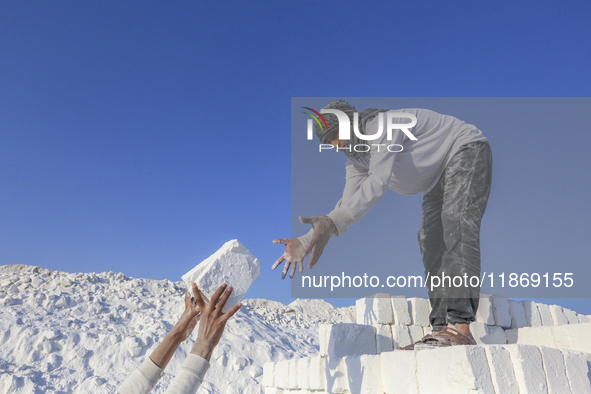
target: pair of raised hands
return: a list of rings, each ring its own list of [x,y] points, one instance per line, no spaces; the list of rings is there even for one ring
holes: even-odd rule
[[[164,369],[181,343],[188,339],[200,320],[197,340],[192,348],[191,353],[196,354],[209,361],[213,350],[220,340],[227,322],[240,308],[243,304],[239,303],[227,311],[223,312],[224,307],[233,290],[225,284],[219,287],[212,296],[208,304],[204,301],[196,284],[193,283],[192,288],[194,297],[189,297],[188,290],[184,296],[185,310],[176,324],[150,356],[153,362],[160,368]]]
[[[286,248],[283,254],[274,264],[271,269],[275,270],[285,260],[285,264],[281,277],[284,280],[291,266],[290,280],[294,278],[296,267],[299,267],[299,272],[303,274],[303,260],[310,252],[311,254],[308,264],[309,269],[313,268],[317,263],[332,235],[337,235],[337,229],[333,221],[327,216],[314,216],[306,218],[300,216],[299,218],[302,223],[312,225],[314,231],[313,236],[306,249],[298,238],[286,238],[273,240],[273,244],[284,244]]]

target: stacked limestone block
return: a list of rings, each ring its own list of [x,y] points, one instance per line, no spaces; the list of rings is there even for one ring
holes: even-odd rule
[[[374,355],[351,355],[343,357],[315,357],[297,360],[294,367],[290,367],[290,361],[264,364],[264,377],[265,393],[281,394],[336,393],[364,394],[461,393],[471,392],[504,394],[519,393],[591,393],[591,354],[577,351],[530,345],[501,345],[458,346],[414,351],[392,351]]]
[[[559,306],[542,304],[531,301],[518,301],[510,300],[503,296],[481,294],[476,320],[470,328],[478,344],[506,344],[508,340],[504,331],[527,327],[557,326],[589,322],[590,318]],[[389,351],[406,346],[419,340],[425,335],[431,332],[429,321],[430,305],[428,300],[419,298],[390,297],[386,294],[377,294],[373,296],[361,299],[356,302],[356,323],[364,325],[373,325],[376,329],[376,338],[377,352]]]
[[[406,346],[417,341],[430,332],[429,321],[430,305],[427,300],[419,298],[390,297],[386,294],[376,294],[378,295],[361,299],[356,302],[356,324],[373,325],[376,330],[377,353],[389,351]]]
[[[430,332],[429,321],[430,306],[428,300],[417,298],[392,297],[382,294],[356,301],[356,324],[319,325],[319,356],[266,364],[264,370],[265,393],[317,393],[447,393],[470,392],[493,393],[591,393],[591,341],[584,336],[591,330],[588,317],[557,306],[551,306],[528,301],[518,302],[496,295],[481,295],[477,321],[471,324],[471,331],[480,346],[465,346],[414,351],[401,351],[397,349],[417,341]]]

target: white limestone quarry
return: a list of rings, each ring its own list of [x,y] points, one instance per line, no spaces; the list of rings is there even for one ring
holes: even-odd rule
[[[242,298],[254,281],[260,274],[260,265],[257,258],[254,257],[245,246],[241,244],[238,240],[234,239],[225,243],[220,249],[181,277],[192,295],[192,283],[196,283],[206,302],[208,302],[215,291],[219,288],[220,284],[225,283],[233,288],[233,291],[226,303],[223,310],[225,311],[237,304]]]
[[[553,324],[544,326],[540,313],[541,304],[508,300],[511,320],[527,326],[508,329],[483,322],[473,323],[472,330],[481,345],[473,347],[432,349],[413,351],[390,350],[389,343],[396,349],[429,332],[431,328],[396,318],[405,314],[400,302],[409,303],[404,297],[392,297],[393,323],[372,326],[351,324],[357,315],[354,307],[336,308],[321,300],[297,300],[288,305],[269,300],[245,299],[243,308],[228,323],[220,343],[216,348],[199,394],[266,393],[295,394],[362,393],[429,393],[439,376],[438,392],[524,393],[537,392],[591,393],[591,349],[589,317],[564,308],[548,307]],[[0,393],[114,393],[116,388],[155,348],[181,314],[186,286],[181,281],[137,279],[114,273],[67,273],[27,266],[0,266]],[[195,340],[196,332],[178,350],[153,392],[163,394]],[[332,342],[331,356],[321,354],[320,326],[324,328],[325,339]],[[357,331],[364,333],[356,346],[341,344],[353,337],[344,334]],[[415,322],[428,321],[428,309],[416,316]],[[537,326],[528,326],[537,312]],[[494,324],[493,300],[489,305]]]
[[[90,393],[113,394],[119,385],[154,349],[178,319],[184,307],[183,298],[187,286],[182,282],[132,278],[120,273],[68,273],[21,265],[0,267],[0,393],[86,394]],[[282,360],[301,359],[317,355],[319,347],[318,324],[352,322],[355,318],[354,307],[336,308],[322,300],[297,300],[290,306],[271,300],[245,299],[241,310],[227,323],[225,331],[211,358],[211,365],[198,394],[263,394],[266,388],[277,384],[278,379],[268,378],[270,369]],[[174,375],[192,347],[197,333],[196,329],[192,336],[179,348],[152,393],[164,393]],[[325,387],[324,371],[320,369],[324,359],[317,358],[316,363],[310,367],[310,378],[316,376],[315,385]],[[261,374],[264,364],[267,371]]]

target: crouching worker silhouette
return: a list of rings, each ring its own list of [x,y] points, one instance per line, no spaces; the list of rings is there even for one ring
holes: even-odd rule
[[[117,390],[117,394],[147,394],[153,389],[160,377],[164,374],[164,370],[170,360],[181,343],[188,339],[200,319],[197,339],[191,351],[179,369],[176,376],[165,393],[174,394],[194,394],[202,382],[205,374],[209,367],[209,363],[213,350],[218,343],[224,330],[226,322],[238,311],[243,304],[239,303],[223,314],[222,311],[233,289],[224,284],[218,288],[211,298],[210,303],[205,303],[196,285],[193,283],[193,290],[194,298],[189,298],[188,290],[185,295],[185,310],[176,324],[154,351],[128,378]]]

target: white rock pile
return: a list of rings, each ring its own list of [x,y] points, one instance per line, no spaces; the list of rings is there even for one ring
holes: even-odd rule
[[[186,288],[183,282],[132,278],[120,273],[68,273],[22,265],[0,266],[0,393],[114,393],[119,384],[153,351],[163,337],[176,322],[184,307],[183,298]],[[297,300],[289,305],[263,299],[245,299],[242,308],[228,323],[220,343],[215,350],[200,394],[263,393],[262,376],[263,365],[268,362],[315,355],[319,351],[318,324],[355,321],[354,307],[336,308],[321,300]],[[176,371],[190,350],[196,336],[196,332],[176,353],[153,392],[164,393]]]

